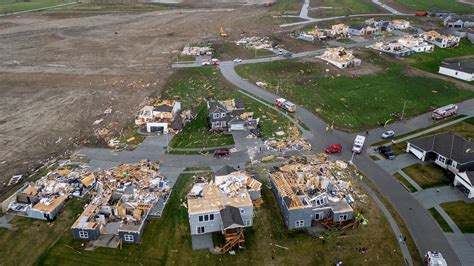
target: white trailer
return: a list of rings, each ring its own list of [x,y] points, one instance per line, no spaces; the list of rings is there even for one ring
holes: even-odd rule
[[[366,137],[361,135],[357,135],[354,141],[353,147],[352,150],[355,153],[361,153],[363,147],[365,142]]]

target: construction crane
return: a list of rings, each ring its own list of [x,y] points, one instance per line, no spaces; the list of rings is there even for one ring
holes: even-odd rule
[[[226,32],[224,30],[222,26],[220,28],[220,36],[223,37],[227,37],[228,36]]]

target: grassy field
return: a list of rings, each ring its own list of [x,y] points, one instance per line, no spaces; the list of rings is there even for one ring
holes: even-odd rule
[[[215,50],[213,57],[218,58],[222,60],[232,60],[236,58],[246,59],[250,59],[258,57],[272,56],[276,53],[263,49],[256,50],[254,49],[248,49],[242,46],[239,46],[232,42],[225,42],[220,44],[213,44],[212,46]]]
[[[453,232],[451,228],[448,224],[440,214],[435,208],[430,208],[429,211],[433,217],[437,222],[440,226],[444,232]]]
[[[439,67],[442,61],[446,59],[459,57],[466,56],[474,56],[474,45],[470,44],[470,42],[463,37],[459,46],[455,48],[447,49],[443,49],[436,47],[434,52],[430,53],[417,53],[409,57],[402,59],[406,62],[419,69],[434,73],[438,73]]]
[[[474,8],[471,6],[466,4],[460,3],[456,0],[428,0],[430,1],[424,0],[395,0],[398,4],[410,10],[415,11],[438,11],[436,10],[449,11],[459,13],[470,13],[474,12]]]
[[[10,230],[8,229],[0,228],[0,256],[2,265],[32,265],[39,256],[45,252],[50,247],[55,244],[57,240],[66,234],[70,236],[70,227],[80,212],[81,214],[85,202],[77,199],[72,199],[67,202],[62,212],[54,222],[50,223],[38,220],[20,217],[16,217],[10,222],[14,224],[14,229]]]
[[[428,133],[416,138],[416,139],[445,132],[449,131],[459,135],[463,137],[468,140],[473,141],[474,139],[474,118],[469,118],[453,125]],[[400,142],[393,145],[392,146],[394,153],[397,155],[405,153],[406,149],[407,142],[405,140],[404,142]],[[411,134],[406,134],[409,135]]]
[[[449,185],[452,181],[446,174],[443,169],[433,164],[421,165],[423,164],[416,164],[402,169],[402,171],[412,178],[418,185],[424,189],[442,186]]]
[[[463,233],[474,233],[474,204],[470,203],[466,203],[462,201],[455,201],[457,202],[442,203],[441,206],[456,224]]]
[[[152,221],[146,226],[144,236],[141,245],[124,245],[122,250],[101,248],[91,252],[84,251],[80,241],[73,240],[69,232],[62,237],[53,248],[38,260],[38,264],[62,264],[75,265],[87,262],[98,264],[102,262],[115,265],[138,264],[183,265],[244,265],[248,264],[263,265],[276,264],[287,265],[291,264],[308,265],[327,265],[334,264],[339,259],[352,265],[372,264],[399,265],[403,263],[396,238],[392,233],[388,223],[374,203],[369,198],[366,204],[360,204],[359,209],[369,221],[369,225],[342,232],[333,231],[329,232],[321,239],[309,236],[306,231],[287,231],[285,227],[275,200],[271,191],[265,185],[262,192],[263,206],[255,210],[254,227],[246,230],[246,250],[239,252],[235,255],[213,255],[206,251],[192,251],[189,230],[187,211],[181,204],[192,185],[191,175],[181,175],[178,180],[161,218]],[[362,254],[357,251],[363,246],[368,246],[370,251],[366,254]],[[290,248],[288,250],[277,248],[271,244],[276,244]]]
[[[53,12],[57,11],[62,12],[95,12],[99,13],[106,12],[106,13],[115,12],[119,13],[124,12],[146,12],[163,10],[174,7],[171,5],[161,4],[139,3],[119,4],[121,3],[108,3],[107,4],[105,0],[104,3],[81,3],[81,4],[62,7],[57,8],[50,10]]]
[[[264,139],[272,137],[273,132],[281,130],[287,130],[290,125],[288,119],[273,109],[239,92],[231,85],[227,83],[215,68],[210,67],[208,68],[195,68],[179,69],[170,79],[165,90],[161,95],[163,99],[175,99],[180,100],[184,108],[191,108],[194,113],[198,113],[198,119],[186,126],[184,130],[176,135],[171,142],[170,146],[176,148],[187,148],[191,147],[198,148],[218,143],[229,143],[229,136],[221,134],[219,137],[210,135],[205,131],[204,127],[207,127],[205,101],[212,98],[217,100],[236,99],[242,99],[247,110],[254,112],[254,117],[260,117],[261,129]]]
[[[216,147],[220,146],[231,145],[235,143],[231,134],[217,133],[209,133],[209,130],[207,122],[207,108],[205,104],[202,104],[197,111],[196,118],[191,121],[183,130],[174,136],[170,143],[170,147],[179,148],[191,148],[212,147]]]
[[[292,60],[277,61],[269,63],[263,63],[248,65],[241,65],[236,68],[239,75],[254,82],[260,81],[269,83],[268,90],[291,100],[305,107],[325,120],[329,123],[334,121],[335,127],[352,130],[359,130],[376,126],[382,124],[386,121],[394,121],[392,114],[399,114],[402,110],[404,101],[406,100],[405,118],[423,113],[435,107],[465,100],[474,97],[474,92],[457,89],[453,84],[436,79],[421,77],[412,77],[404,74],[404,65],[384,61],[376,56],[372,56],[365,61],[380,66],[384,69],[381,73],[358,76],[340,76],[336,77],[331,74],[326,74],[323,67],[315,63]]]
[[[275,4],[271,6],[268,10],[269,13],[274,15],[283,14],[290,14],[294,15],[299,14],[299,13],[304,2],[304,0],[277,0]]]
[[[20,1],[6,0],[0,0],[0,14],[4,14],[23,11],[48,7],[71,2],[72,1],[60,0],[38,0],[24,1],[18,0]]]
[[[330,8],[326,8],[310,10],[309,15],[315,17],[323,17],[340,16],[356,14],[373,13],[380,13],[381,9],[376,5],[371,2],[371,0],[324,0],[322,6],[325,7],[332,7]],[[315,2],[313,5],[314,0],[312,0],[309,7],[315,8],[319,6]]]
[[[399,173],[395,173],[394,176],[397,180],[407,187],[410,191],[410,192],[414,193],[412,192],[417,192],[416,188],[409,182],[400,174]]]

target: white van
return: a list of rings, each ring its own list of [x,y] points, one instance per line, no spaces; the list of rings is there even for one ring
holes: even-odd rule
[[[353,146],[352,151],[356,153],[361,153],[366,137],[361,135],[357,135],[354,141],[354,145]]]

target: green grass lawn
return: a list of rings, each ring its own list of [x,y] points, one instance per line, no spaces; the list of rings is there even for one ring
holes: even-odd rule
[[[453,84],[436,79],[423,77],[412,77],[405,74],[403,65],[384,61],[373,53],[370,59],[364,60],[380,66],[385,70],[376,74],[352,77],[348,76],[335,76],[326,73],[320,65],[310,62],[302,62],[295,60],[285,60],[248,65],[237,66],[236,70],[240,76],[253,82],[260,81],[269,83],[268,90],[306,107],[309,110],[322,118],[330,124],[333,120],[336,127],[351,130],[359,130],[376,126],[394,120],[392,113],[400,114],[402,110],[404,101],[406,100],[405,118],[426,112],[434,107],[462,101],[474,97],[474,92],[457,89]]]
[[[209,133],[209,130],[207,122],[207,108],[205,104],[198,108],[196,117],[180,132],[174,136],[170,143],[170,147],[177,148],[191,148],[214,147],[229,145],[235,144],[233,138],[231,134],[221,133]]]
[[[41,264],[60,264],[77,265],[85,262],[118,265],[140,264],[181,265],[246,265],[250,264],[261,265],[277,264],[282,265],[327,265],[334,264],[338,258],[346,263],[355,265],[372,264],[399,265],[403,263],[396,237],[394,236],[386,219],[370,198],[366,198],[366,203],[358,205],[357,209],[362,212],[369,221],[369,225],[341,232],[329,231],[323,239],[309,236],[306,231],[288,231],[285,227],[274,197],[271,190],[264,186],[262,191],[263,205],[255,211],[254,226],[245,230],[246,240],[246,250],[238,252],[234,255],[212,255],[206,250],[192,251],[187,211],[181,204],[192,185],[191,175],[181,175],[177,181],[161,218],[152,220],[146,225],[144,236],[140,245],[124,245],[122,250],[116,249],[99,248],[93,251],[85,251],[81,245],[81,241],[73,240],[69,231],[65,232],[61,239],[46,253],[36,263]],[[358,249],[364,246],[369,247],[369,252],[365,254],[358,253]],[[290,248],[287,250],[278,248],[272,245],[276,244]]]
[[[283,14],[290,14],[295,15],[299,14],[299,13],[304,2],[304,0],[277,0],[275,4],[271,6],[268,10],[269,13],[274,15]]]
[[[14,224],[14,229],[10,230],[8,229],[0,228],[0,256],[2,265],[32,265],[39,256],[45,252],[61,238],[66,234],[71,236],[70,227],[76,218],[78,214],[82,212],[85,201],[73,199],[68,201],[57,219],[51,223],[43,221],[21,217],[16,217],[10,222]]]
[[[436,187],[449,185],[452,181],[447,175],[445,171],[441,168],[433,164],[428,164],[424,165],[420,164],[416,164],[402,169],[403,173],[404,172],[410,177],[419,185],[424,189]]]
[[[440,214],[435,208],[430,208],[429,211],[433,217],[437,222],[440,226],[444,232],[453,232],[451,228],[448,224]]]
[[[181,101],[184,108],[191,108],[194,112],[198,114],[198,119],[186,126],[184,130],[176,135],[171,142],[171,147],[180,148],[187,148],[191,147],[198,148],[218,143],[230,143],[231,136],[223,134],[216,136],[212,136],[207,133],[207,111],[205,107],[205,103],[207,99],[227,100],[228,99],[239,99],[243,100],[247,111],[254,111],[254,117],[260,117],[261,130],[264,139],[272,137],[273,132],[281,130],[286,131],[290,125],[288,119],[273,109],[239,92],[230,84],[225,81],[218,70],[212,67],[206,68],[192,68],[180,69],[175,72],[169,80],[167,85],[161,96],[164,99],[175,99]]]
[[[395,172],[394,177],[404,185],[413,193],[413,192],[417,192],[416,188],[409,182],[400,174]]]
[[[470,13],[474,12],[474,8],[471,6],[466,4],[460,3],[456,0],[395,0],[398,4],[410,10],[415,11],[448,11],[460,13]]]
[[[310,10],[309,15],[315,17],[323,17],[340,16],[356,14],[373,13],[380,13],[382,10],[376,5],[371,2],[371,0],[324,0],[321,6],[326,7],[333,7],[320,9]],[[313,4],[314,0],[310,2],[310,7],[316,8],[320,5]]]
[[[417,53],[409,57],[402,59],[406,62],[419,69],[434,73],[438,73],[441,62],[446,59],[459,57],[466,56],[474,56],[474,46],[467,39],[463,38],[459,46],[454,48],[446,49],[435,47],[435,51],[431,53]]]
[[[466,203],[462,201],[455,201],[457,202],[442,203],[441,206],[456,224],[463,233],[474,233],[474,204],[470,203]]]
[[[0,14],[5,14],[10,13],[30,10],[35,9],[48,7],[71,2],[72,1],[62,0],[38,0],[24,1],[0,0]]]

